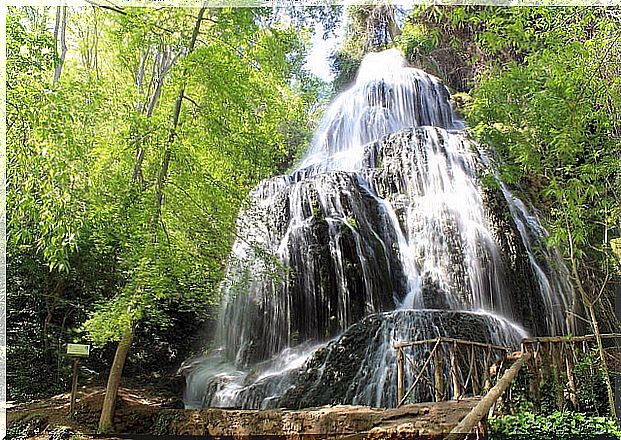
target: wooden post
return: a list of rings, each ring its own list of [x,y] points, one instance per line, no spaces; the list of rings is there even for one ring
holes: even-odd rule
[[[484,352],[484,369],[483,374],[484,372],[483,381],[483,389],[487,391],[491,388],[491,378],[490,371],[491,367],[490,362],[490,357],[491,349],[487,348],[486,348]]]
[[[75,403],[77,391],[78,377],[78,373],[79,357],[74,357],[73,370],[72,387],[70,405],[70,417],[73,418],[75,413]]]
[[[476,351],[473,345],[471,352],[471,355],[473,363],[473,373],[472,384],[473,394],[476,395],[480,395],[481,391],[481,385],[478,370],[476,355]]]
[[[550,342],[550,353],[553,371],[553,377],[555,388],[555,395],[556,405],[558,410],[564,410],[565,405],[564,394],[564,388],[565,384],[562,378],[562,374],[566,367],[563,365],[561,352],[562,346],[556,343]]]
[[[467,389],[470,381],[470,386],[473,391],[474,389],[474,366],[475,362],[474,351],[474,346],[470,345],[469,356],[469,363],[468,376],[464,384],[463,383],[464,392],[467,393]],[[467,347],[464,347],[464,351],[467,350]]]
[[[529,344],[530,350],[528,347],[526,352],[531,352],[531,358],[527,364],[530,372],[531,376],[529,383],[529,391],[531,399],[535,402],[539,402],[540,394],[539,396],[540,384],[540,378],[538,362],[539,354],[539,346],[537,342],[537,345],[533,345]]]
[[[404,395],[405,384],[404,375],[404,354],[403,347],[397,347],[397,365],[398,369],[397,382],[398,391],[397,394],[397,406],[401,405]]]
[[[443,363],[442,352],[439,346],[434,352],[434,387],[435,401],[438,402],[444,400],[444,392],[443,369]]]
[[[569,397],[572,404],[574,410],[579,410],[579,402],[577,396],[577,390],[575,382],[573,357],[574,355],[574,347],[573,343],[570,343],[571,349],[569,353],[565,349],[566,370],[568,381],[569,393]]]
[[[457,348],[455,342],[452,347],[449,345],[451,370],[451,375],[453,390],[453,400],[459,400],[461,396],[460,384],[458,367],[457,363],[456,350]]]

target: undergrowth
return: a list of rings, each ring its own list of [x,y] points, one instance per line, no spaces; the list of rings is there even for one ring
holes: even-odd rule
[[[537,439],[605,439],[621,439],[621,430],[612,418],[600,416],[589,416],[578,412],[568,411],[555,411],[547,415],[538,414],[525,410],[512,415],[493,417],[488,420],[489,440],[512,439]]]

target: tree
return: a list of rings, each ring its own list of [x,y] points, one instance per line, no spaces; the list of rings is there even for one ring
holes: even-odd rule
[[[619,149],[621,142],[621,122],[617,116],[621,108],[621,84],[618,77],[621,72],[621,46],[619,21],[605,9],[581,8],[558,11],[547,8],[528,8],[506,12],[486,9],[482,14],[489,26],[479,36],[481,46],[491,54],[502,52],[509,60],[492,66],[475,89],[468,113],[478,135],[495,147],[505,160],[500,166],[506,179],[527,188],[530,196],[546,212],[551,231],[551,240],[564,251],[581,306],[588,313],[585,319],[596,334],[601,363],[607,383],[610,411],[615,415],[614,395],[600,334],[601,322],[610,330],[619,329],[619,323],[614,314],[614,294],[610,274],[614,270],[611,239],[621,233],[620,199],[618,175]],[[489,20],[490,14],[496,14],[497,20]]]
[[[317,84],[302,71],[306,44],[295,28],[276,22],[265,24],[268,11],[234,8],[205,11],[192,50],[188,51],[198,12],[179,8],[124,8],[111,7],[68,9],[65,23],[67,43],[80,37],[78,46],[69,44],[60,77],[53,83],[57,62],[54,32],[44,24],[47,9],[11,9],[9,24],[8,144],[9,158],[9,246],[12,282],[9,286],[10,321],[32,330],[25,335],[10,333],[10,350],[21,353],[14,367],[28,377],[48,377],[53,370],[62,390],[60,352],[62,345],[86,334],[99,348],[120,341],[110,380],[111,397],[124,360],[135,375],[140,365],[166,372],[188,355],[193,337],[177,331],[196,332],[218,305],[218,287],[233,238],[236,214],[246,195],[259,180],[288,168],[309,136],[308,109],[315,103]],[[94,369],[102,369],[109,350],[95,350]],[[22,381],[25,395],[33,388],[32,381]],[[38,375],[33,367],[38,365],[49,370]],[[22,349],[19,344],[37,346],[37,350]]]
[[[388,3],[382,3],[374,5],[354,6],[348,7],[346,11],[346,29],[344,39],[332,57],[332,69],[336,75],[333,85],[334,89],[338,91],[353,81],[363,56],[368,52],[379,51],[392,47],[396,42],[401,30],[397,23],[396,15],[402,13],[400,9]]]

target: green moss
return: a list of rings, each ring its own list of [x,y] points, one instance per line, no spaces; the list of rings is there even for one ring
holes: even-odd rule
[[[175,412],[171,412],[169,413],[162,413],[156,420],[154,424],[153,429],[154,433],[158,435],[162,435],[169,434],[169,429],[171,423],[177,416]]]
[[[359,228],[358,224],[355,218],[351,216],[350,216],[346,218],[346,223],[353,229],[357,231]]]

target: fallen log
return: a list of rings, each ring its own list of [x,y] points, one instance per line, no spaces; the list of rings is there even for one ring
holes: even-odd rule
[[[445,440],[456,440],[465,438],[478,424],[488,413],[491,407],[508,387],[517,374],[520,369],[528,359],[531,353],[523,353],[520,357],[504,374],[495,385],[472,410],[469,414],[464,417],[460,422],[445,438]]]

